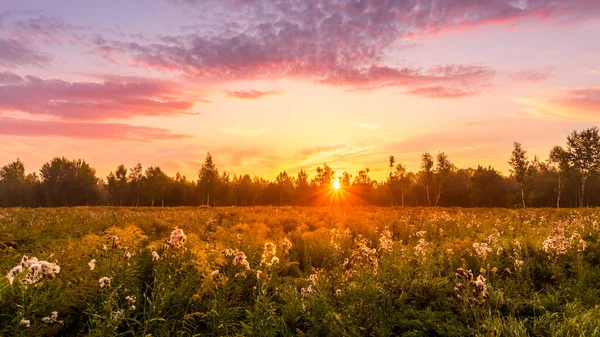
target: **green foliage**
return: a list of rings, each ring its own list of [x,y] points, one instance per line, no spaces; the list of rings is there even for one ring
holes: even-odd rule
[[[182,335],[237,336],[600,336],[600,213],[596,210],[543,210],[386,208],[284,208],[155,208],[141,209],[107,208],[0,209],[0,269],[6,276],[25,254],[60,266],[60,271],[32,279],[30,268],[18,271],[0,279],[0,335],[30,336],[77,335],[166,336]]]

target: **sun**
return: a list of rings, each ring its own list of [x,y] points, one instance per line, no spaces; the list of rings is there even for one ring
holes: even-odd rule
[[[340,189],[340,183],[339,179],[338,179],[334,180],[334,181],[332,185],[333,189],[336,191]]]

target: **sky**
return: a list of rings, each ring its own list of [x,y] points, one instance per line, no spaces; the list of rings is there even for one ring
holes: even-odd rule
[[[114,0],[92,1],[67,0],[0,1],[0,166],[19,158],[32,173],[54,157],[83,158],[103,177],[120,164],[131,167],[139,162],[144,166],[159,166],[173,177],[177,171],[194,180],[209,150],[221,171],[256,175],[271,179],[284,170],[293,175],[302,168],[314,175],[314,169],[325,162],[339,173],[370,168],[372,178],[381,179],[387,174],[389,154],[412,171],[419,170],[421,153],[444,151],[458,167],[492,166],[506,174],[513,141],[521,142],[531,157],[547,158],[551,147],[563,144],[571,131],[600,125],[600,0]]]

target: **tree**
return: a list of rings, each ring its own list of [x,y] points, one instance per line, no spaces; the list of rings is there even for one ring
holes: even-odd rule
[[[97,197],[97,188],[98,180],[95,175],[95,170],[88,165],[83,159],[70,161],[63,157],[59,158],[57,157],[50,162],[43,165],[40,171],[42,182],[42,186],[49,206],[90,205]]]
[[[444,152],[439,152],[437,156],[437,163],[435,171],[437,179],[438,185],[438,193],[436,198],[435,205],[437,207],[441,196],[444,191],[443,189],[445,185],[451,177],[454,170],[455,170],[455,166],[451,163],[447,156]]]
[[[551,151],[549,156],[549,160],[550,164],[555,166],[553,167],[557,172],[558,185],[557,188],[557,194],[556,207],[560,209],[560,204],[562,191],[564,186],[565,176],[568,172],[570,168],[569,165],[569,155],[563,148],[559,146],[555,146]]]
[[[472,206],[477,207],[491,207],[506,206],[507,201],[506,194],[506,186],[502,175],[491,167],[485,168],[479,165],[478,168],[472,172],[471,183],[469,189],[471,196]]]
[[[388,182],[390,190],[391,198],[391,206],[394,206],[394,181],[393,170],[395,162],[395,157],[391,154],[389,157],[389,166],[390,170]]]
[[[118,197],[118,202],[119,206],[123,206],[123,200],[127,193],[128,186],[127,175],[127,170],[123,164],[119,165],[115,173],[117,193]]]
[[[422,159],[421,170],[422,168],[420,179],[424,185],[426,190],[426,194],[428,203],[428,206],[431,206],[430,192],[429,190],[430,184],[433,178],[433,169],[434,163],[433,158],[430,153],[425,153],[422,155]]]
[[[146,169],[145,174],[144,185],[149,196],[151,200],[151,206],[154,206],[155,200],[159,198],[161,199],[161,205],[164,206],[164,195],[168,185],[171,180],[159,167],[153,167],[151,166]]]
[[[566,151],[568,154],[568,160],[571,167],[578,173],[581,185],[581,192],[579,200],[579,206],[584,207],[585,189],[586,182],[591,173],[600,169],[600,136],[598,127],[594,127],[577,132],[574,130],[567,138],[567,146]]]
[[[214,199],[216,190],[218,184],[219,176],[218,171],[214,163],[209,151],[206,156],[205,161],[201,169],[198,174],[198,187],[200,191],[200,195],[204,205],[204,200],[206,205],[210,205],[211,195]],[[213,200],[213,204],[216,204],[216,200]]]
[[[312,182],[316,185],[320,187],[325,187],[331,185],[335,175],[335,171],[330,168],[325,162],[323,168],[319,167],[317,167],[316,172],[317,170],[317,174],[315,177]]]
[[[279,204],[280,206],[284,204],[284,199],[286,200],[286,204],[288,204],[294,187],[292,179],[287,173],[288,172],[283,171],[276,177],[275,182],[278,191],[279,197]]]
[[[408,187],[410,183],[410,179],[407,174],[407,171],[405,166],[400,163],[396,165],[393,177],[394,186],[393,184],[393,190],[398,190],[401,198],[401,205],[405,207],[405,192]]]
[[[515,141],[514,144],[514,148],[509,163],[511,167],[511,175],[520,185],[522,205],[524,208],[526,207],[524,191],[524,182],[528,175],[529,171],[529,162],[526,156],[526,152],[523,148],[521,144]]]
[[[129,184],[129,188],[131,192],[132,196],[132,206],[139,206],[139,194],[142,187],[143,175],[142,165],[139,162],[135,167],[130,169],[128,177]]]
[[[114,205],[117,197],[117,180],[115,174],[111,171],[107,177],[106,184],[106,189],[108,193],[108,197],[109,205],[111,204]]]
[[[14,162],[10,163],[0,168],[0,206],[6,207],[19,206],[31,206],[33,203],[33,191],[37,182],[37,178],[34,174],[25,176],[25,168],[22,162],[18,159]]]

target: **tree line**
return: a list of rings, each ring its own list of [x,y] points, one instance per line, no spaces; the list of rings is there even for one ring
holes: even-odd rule
[[[55,158],[42,166],[39,173],[26,174],[24,165],[19,159],[2,167],[0,171],[0,207],[45,207],[93,205],[136,206],[196,206],[200,205],[221,206],[292,205],[304,206],[327,205],[335,201],[343,204],[393,206],[524,207],[581,207],[600,206],[600,135],[597,126],[580,131],[574,131],[568,136],[564,147],[556,146],[550,152],[547,160],[542,161],[538,157],[528,158],[527,152],[520,143],[514,141],[514,149],[508,161],[510,165],[510,176],[505,176],[490,166],[473,168],[457,168],[444,152],[422,154],[420,171],[408,172],[403,164],[397,163],[394,156],[389,157],[389,174],[385,180],[378,181],[371,178],[369,168],[362,169],[355,176],[345,171],[338,175],[327,163],[318,167],[312,177],[303,168],[294,176],[283,171],[272,181],[256,176],[231,174],[219,171],[209,152],[195,180],[191,180],[178,173],[172,178],[156,165],[144,169],[140,163],[130,168],[120,165],[104,179],[98,179],[95,170],[86,161]],[[334,192],[332,185],[336,179],[341,187],[339,192]]]

